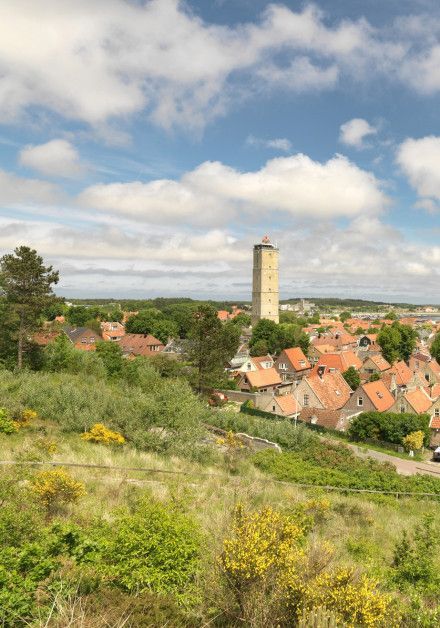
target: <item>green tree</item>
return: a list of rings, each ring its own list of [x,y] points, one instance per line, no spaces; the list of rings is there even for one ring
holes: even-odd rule
[[[268,354],[269,352],[268,344],[266,340],[262,339],[257,341],[250,347],[250,355],[254,357],[255,356],[263,356]]]
[[[251,339],[249,345],[252,351],[258,342],[263,341],[266,343],[267,351],[271,353],[275,353],[279,346],[279,339],[277,325],[274,321],[266,319],[260,319],[253,329]]]
[[[109,376],[116,376],[120,374],[123,368],[123,363],[124,359],[121,347],[116,342],[106,341],[99,341],[96,346],[96,354],[100,357]]]
[[[340,314],[339,319],[340,321],[344,323],[349,319],[353,317],[352,316],[351,312],[345,311],[344,311]]]
[[[384,317],[385,320],[392,320],[396,321],[397,320],[397,316],[394,310],[390,310]]]
[[[379,333],[377,338],[377,342],[381,347],[384,358],[391,364],[398,360],[408,360],[416,345],[417,339],[417,332],[411,327],[407,325],[403,325],[396,321],[390,326],[383,327]]]
[[[435,358],[439,363],[440,361],[440,332],[438,332],[435,337],[432,343],[430,350],[430,352],[433,358]]]
[[[203,305],[194,314],[192,326],[189,333],[190,344],[189,349],[189,357],[196,369],[196,387],[200,393],[205,387],[216,385],[225,378],[224,368],[228,360],[232,358],[237,350],[239,343],[240,329],[231,323],[222,324],[218,318],[216,310],[212,306]]]
[[[55,340],[47,345],[44,352],[44,360],[45,370],[55,372],[66,371],[71,368],[74,357],[75,348],[65,333],[61,333]]]
[[[343,374],[343,376],[346,381],[352,390],[356,390],[360,385],[360,376],[358,371],[352,366],[350,366]]]
[[[249,327],[251,324],[251,317],[250,315],[245,313],[246,312],[240,312],[236,317],[231,320],[233,324],[242,328],[245,327]]]
[[[379,374],[380,373],[375,372],[370,375],[369,382],[372,382],[379,381],[381,378]]]
[[[56,298],[51,287],[59,281],[59,271],[54,271],[52,266],[45,266],[42,257],[38,255],[36,251],[26,246],[16,247],[13,254],[4,255],[0,260],[0,291],[4,296],[8,305],[17,316],[17,368],[23,368],[23,356],[28,342],[28,338],[39,326],[39,321],[44,309],[54,302]]]
[[[87,321],[91,318],[91,314],[90,309],[83,306],[71,306],[67,312],[67,321],[74,327],[84,327]]]
[[[278,341],[277,352],[279,352],[284,349],[294,347],[300,347],[306,356],[308,352],[310,343],[309,336],[303,332],[301,326],[293,324],[279,324],[277,328]]]

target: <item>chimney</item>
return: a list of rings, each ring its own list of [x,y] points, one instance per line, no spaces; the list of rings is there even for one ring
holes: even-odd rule
[[[319,365],[317,371],[318,375],[322,380],[326,370],[326,366],[324,365]]]

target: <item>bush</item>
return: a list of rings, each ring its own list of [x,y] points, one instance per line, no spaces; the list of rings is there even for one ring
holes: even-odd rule
[[[413,432],[422,431],[424,435],[424,444],[429,446],[430,436],[429,426],[430,418],[428,414],[423,414],[419,415],[408,413],[392,413],[366,412],[353,417],[351,424],[348,431],[349,436],[355,440],[375,439],[401,445],[404,437]]]
[[[422,449],[425,435],[423,431],[415,431],[417,432],[412,432],[403,438],[402,441],[406,451],[417,450]]]
[[[102,549],[102,555],[104,574],[109,581],[126,591],[133,592],[153,591],[161,593],[173,593],[181,598],[193,580],[199,564],[200,538],[196,524],[171,504],[163,505],[146,498],[138,503],[134,513],[123,513],[111,524],[112,531]]]
[[[19,428],[17,423],[9,416],[7,412],[4,408],[0,408],[0,433],[5,433],[3,434],[9,435],[17,432]]]
[[[85,495],[86,493],[84,484],[75,480],[62,468],[52,470],[39,472],[33,479],[32,484],[34,494],[37,495],[41,502],[48,511],[54,511],[68,504],[77,502],[79,498]]]
[[[121,445],[125,443],[125,438],[120,434],[111,430],[106,427],[101,423],[95,423],[89,431],[81,435],[81,438],[85,440],[90,442],[114,445]]]

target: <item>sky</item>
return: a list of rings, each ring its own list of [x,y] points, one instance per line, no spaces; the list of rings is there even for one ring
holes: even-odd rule
[[[252,246],[266,234],[280,247],[280,298],[331,296],[440,304],[440,2],[434,0],[323,0],[316,2],[243,0],[2,0],[0,4],[0,255],[20,245],[32,246],[61,273],[57,292],[67,297],[146,298],[161,296],[238,300],[251,298]]]

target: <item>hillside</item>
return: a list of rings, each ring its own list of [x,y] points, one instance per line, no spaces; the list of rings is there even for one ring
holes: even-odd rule
[[[343,446],[322,445],[313,433],[285,422],[275,425],[253,417],[209,410],[193,396],[187,398],[185,408],[173,406],[174,426],[167,415],[170,399],[164,390],[176,391],[177,382],[151,388],[155,373],[147,369],[140,378],[150,386],[107,382],[66,374],[27,373],[18,377],[0,371],[0,405],[16,416],[26,406],[39,413],[14,433],[0,435],[0,460],[25,464],[2,464],[0,531],[2,542],[0,606],[4,626],[239,626],[307,626],[322,606],[342,626],[435,626],[438,620],[438,534],[431,520],[438,510],[438,498],[399,498],[378,493],[361,494],[344,492],[350,477],[373,490],[394,489],[397,483],[415,482],[378,463],[354,459]],[[202,428],[204,420],[264,436],[281,442],[283,454],[266,451],[256,454],[242,446],[232,433],[220,442]],[[126,435],[127,443],[113,446],[85,441],[80,434],[107,416],[106,425]],[[53,476],[60,482],[59,467],[29,465],[36,462],[66,463],[60,473],[83,486],[72,502],[55,499]],[[149,436],[137,434],[136,412],[146,420],[152,395],[161,395],[161,410],[144,430]],[[412,484],[410,490],[440,492],[440,480],[426,478]],[[338,491],[296,486],[290,482],[338,485]],[[120,400],[130,396],[130,411],[122,417]],[[181,434],[184,448],[167,438],[174,429],[174,441]],[[197,417],[188,429],[188,415]]]

